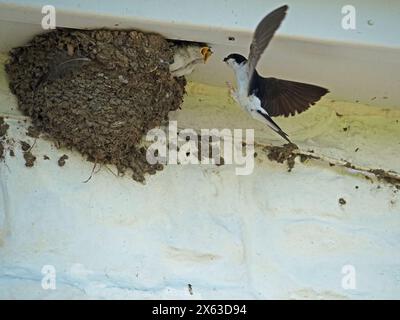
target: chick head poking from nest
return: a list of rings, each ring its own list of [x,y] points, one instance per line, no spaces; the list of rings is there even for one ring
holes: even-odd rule
[[[171,74],[175,77],[185,76],[190,74],[194,71],[196,64],[203,64],[207,62],[207,61],[213,53],[211,47],[206,44],[202,44],[193,42],[184,42],[174,42],[174,49],[175,51],[174,56],[174,60],[172,64],[170,64],[170,70]]]

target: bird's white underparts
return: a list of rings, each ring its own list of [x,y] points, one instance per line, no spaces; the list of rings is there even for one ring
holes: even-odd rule
[[[287,136],[276,123],[268,119],[269,115],[262,107],[260,99],[257,95],[253,94],[248,94],[248,84],[250,83],[249,76],[246,63],[238,64],[234,59],[228,59],[227,64],[234,70],[237,84],[237,90],[235,90],[231,83],[227,82],[231,97],[232,97],[247,114],[253,118],[264,123],[273,130],[278,133],[282,132],[285,139],[290,143],[291,143]]]

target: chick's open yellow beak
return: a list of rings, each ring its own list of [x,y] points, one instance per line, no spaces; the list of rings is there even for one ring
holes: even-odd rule
[[[210,49],[212,48],[206,47],[202,47],[200,50],[201,53],[203,57],[204,63],[206,63],[208,59],[213,53],[214,52]]]

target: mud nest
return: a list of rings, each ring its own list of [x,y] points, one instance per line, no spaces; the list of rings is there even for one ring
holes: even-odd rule
[[[37,36],[27,45],[11,50],[9,61],[6,66],[11,90],[18,98],[19,106],[23,113],[31,117],[33,126],[64,147],[75,148],[95,163],[115,165],[121,174],[130,169],[135,180],[143,182],[145,173],[153,174],[163,166],[149,165],[145,158],[146,149],[139,144],[147,131],[168,119],[168,113],[179,108],[183,99],[185,82],[184,78],[177,79],[172,77],[169,71],[169,65],[173,60],[173,50],[171,44],[161,36],[133,31],[121,31],[99,30],[86,31],[65,29],[59,29],[52,32]]]

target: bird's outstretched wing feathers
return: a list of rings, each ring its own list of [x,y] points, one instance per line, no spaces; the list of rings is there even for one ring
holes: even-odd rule
[[[307,110],[310,106],[315,104],[320,98],[329,92],[329,90],[315,85],[272,78],[258,78],[257,95],[260,99],[262,108],[267,112],[269,116],[283,116],[287,117]]]
[[[250,51],[247,66],[248,64],[248,72],[249,78],[250,80],[258,62],[262,54],[268,45],[274,34],[279,27],[286,14],[288,7],[286,4],[265,16],[258,25],[254,33],[252,42],[250,46]]]

